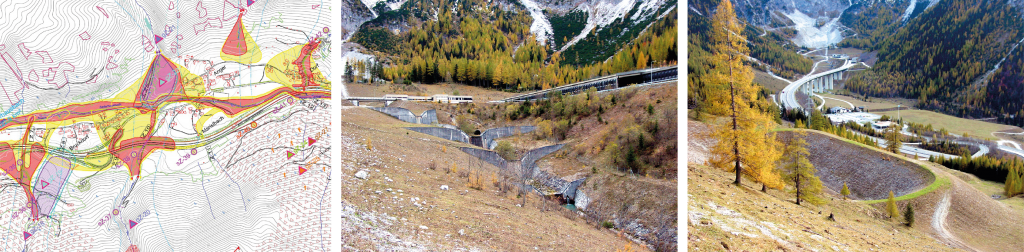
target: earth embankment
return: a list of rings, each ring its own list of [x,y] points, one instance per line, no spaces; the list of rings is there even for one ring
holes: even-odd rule
[[[874,200],[887,198],[890,190],[897,196],[908,194],[926,187],[935,180],[935,176],[923,167],[905,160],[859,145],[817,132],[808,131],[805,136],[806,146],[810,154],[809,159],[817,170],[816,174],[825,186],[836,192],[840,191],[845,182],[851,193],[850,198],[858,200]],[[778,132],[779,141],[786,142],[796,134],[791,131],[786,132]]]

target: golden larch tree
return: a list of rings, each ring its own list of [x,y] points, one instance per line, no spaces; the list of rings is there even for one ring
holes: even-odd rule
[[[822,184],[819,178],[815,174],[816,170],[808,158],[810,152],[806,149],[805,132],[801,130],[796,130],[786,146],[783,159],[786,163],[784,175],[787,181],[793,185],[796,196],[796,204],[799,205],[804,201],[817,205],[825,204],[825,200],[819,197],[822,189]]]
[[[890,216],[890,218],[896,217],[898,213],[898,210],[895,198],[893,191],[890,191],[889,194],[887,201],[886,209]]]
[[[900,153],[900,149],[902,146],[901,132],[902,126],[893,122],[889,127],[884,130],[885,136],[886,145],[885,149],[893,153],[898,154]]]
[[[741,184],[741,174],[745,174],[751,179],[762,184],[766,187],[780,189],[785,186],[775,168],[780,155],[779,145],[772,130],[775,126],[770,115],[757,109],[759,104],[765,102],[758,98],[758,87],[752,83],[753,73],[751,69],[743,64],[742,60],[748,52],[745,40],[741,34],[742,26],[737,19],[730,1],[722,1],[713,17],[712,34],[714,56],[710,78],[706,81],[715,88],[708,93],[708,112],[715,115],[724,116],[728,119],[714,125],[711,134],[718,142],[711,150],[712,156],[709,161],[712,166],[736,173],[735,185]]]
[[[840,193],[843,195],[844,199],[845,200],[851,193],[846,183],[844,182],[843,186]]]

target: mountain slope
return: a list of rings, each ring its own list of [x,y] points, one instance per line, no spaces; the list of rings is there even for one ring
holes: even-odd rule
[[[362,3],[356,0],[341,0],[341,4],[340,6],[342,15],[341,20],[342,25],[340,34],[343,42],[344,41],[348,40],[358,29],[363,23],[375,17],[374,13]]]
[[[948,0],[940,2],[925,11],[876,47],[879,60],[871,69],[850,79],[845,86],[851,91],[874,96],[917,98],[921,107],[959,116],[982,117],[993,116],[999,111],[985,100],[988,94],[984,84],[976,80],[996,65],[1021,38],[1021,25],[1019,11],[1005,2],[996,0]]]

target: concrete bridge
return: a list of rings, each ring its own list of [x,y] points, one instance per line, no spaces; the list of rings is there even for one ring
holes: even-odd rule
[[[633,85],[644,85],[676,80],[678,79],[678,66],[668,66],[664,67],[637,70],[610,75],[548,89],[531,92],[514,96],[504,99],[490,102],[523,102],[533,100],[537,100],[546,98],[548,94],[558,92],[564,95],[572,95],[581,93],[591,88],[595,88],[599,91],[610,90]]]
[[[858,65],[846,60],[842,66],[820,73],[808,75],[790,84],[784,88],[779,98],[781,105],[786,109],[796,108],[806,112],[806,110],[800,105],[795,96],[798,91],[806,94],[817,93],[822,93],[834,89],[835,82],[843,79],[844,74],[852,67]]]
[[[381,97],[346,97],[348,98],[343,98],[353,103],[353,105],[358,106],[360,102],[381,102],[385,104],[385,107],[389,106],[392,102],[401,100],[397,98]]]

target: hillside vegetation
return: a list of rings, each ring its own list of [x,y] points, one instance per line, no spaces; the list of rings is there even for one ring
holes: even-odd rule
[[[1003,1],[973,0],[952,0],[940,2],[910,21],[906,25],[874,47],[878,52],[878,62],[870,69],[854,76],[846,82],[845,88],[853,92],[880,97],[904,97],[918,100],[918,107],[963,117],[991,117],[1007,109],[989,100],[1000,96],[997,89],[988,89],[984,84],[976,81],[999,61],[1021,37],[1021,18],[1019,10]]]
[[[372,73],[376,79],[401,83],[427,83],[452,82],[491,88],[516,91],[544,89],[615,73],[657,66],[673,65],[677,60],[677,14],[670,4],[663,5],[658,13],[665,13],[664,17],[657,19],[657,15],[651,15],[645,20],[619,20],[601,29],[595,29],[593,34],[563,52],[555,52],[550,46],[539,43],[530,30],[533,19],[523,6],[517,2],[473,0],[455,2],[422,0],[409,0],[400,9],[386,12],[379,17],[363,24],[351,40],[381,53],[380,57],[385,66],[382,71]],[[556,45],[583,27],[579,12],[570,12],[567,16],[552,19],[558,26]],[[400,27],[399,33],[392,33],[390,27]],[[437,13],[437,15],[425,15],[421,13]]]
[[[909,1],[905,1],[904,4],[898,5],[891,4],[882,0],[881,2],[858,2],[849,7],[840,17],[840,22],[845,26],[850,28],[856,34],[850,34],[841,41],[837,46],[844,47],[852,47],[862,49],[870,49],[879,44],[885,39],[892,35],[901,25],[900,18],[901,14],[900,10],[906,10]]]
[[[533,194],[517,194],[504,187],[497,168],[485,162],[481,162],[457,149],[469,145],[408,131],[402,128],[416,125],[402,122],[382,113],[360,107],[343,107],[340,138],[343,156],[341,160],[341,247],[346,250],[403,251],[413,250],[448,251],[460,250],[509,251],[550,250],[591,250],[610,251],[628,246],[638,249],[645,249],[622,236],[618,230],[605,228],[597,221],[589,220],[550,201]],[[359,171],[367,172],[364,180],[355,176]]]

